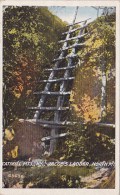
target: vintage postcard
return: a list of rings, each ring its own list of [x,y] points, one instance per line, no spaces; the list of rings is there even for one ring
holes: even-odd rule
[[[118,1],[36,1],[0,1],[1,17],[1,78],[1,142],[1,184],[0,195],[15,194],[17,189],[17,194],[37,194],[41,193],[46,194],[57,192],[59,194],[73,193],[77,194],[81,193],[88,194],[108,194],[119,195],[119,96],[119,36],[120,34],[119,21],[120,6]]]

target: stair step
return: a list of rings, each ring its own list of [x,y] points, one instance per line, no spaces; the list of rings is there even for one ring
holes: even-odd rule
[[[77,37],[73,37],[68,39],[58,41],[58,43],[62,43],[67,42],[73,40],[82,38],[88,34],[89,33],[84,33],[84,34],[76,36]]]
[[[68,135],[68,133],[62,133],[60,134],[53,136],[55,137],[51,136],[44,137],[40,140],[43,142],[55,139],[64,137]]]
[[[80,30],[85,28],[89,25],[87,24],[85,25],[84,26],[73,29],[70,31],[68,31],[61,34],[64,35],[72,33],[78,30]]]
[[[68,55],[65,57],[61,57],[53,60],[53,62],[54,62],[67,59],[70,58],[74,58],[79,56],[76,54],[73,55]]]
[[[56,126],[54,125],[62,126],[69,125],[73,124],[72,125],[76,124],[76,122],[66,121],[59,121],[57,122],[45,120],[39,119],[26,119],[26,121],[34,123],[47,124]]]
[[[72,123],[72,121],[70,124],[70,122],[67,124],[66,122],[66,125],[56,125],[50,124],[42,124],[43,127],[48,128],[61,128],[59,129],[63,128],[67,127],[65,126],[67,125],[71,125],[79,124],[80,123],[74,123],[73,121],[73,124]],[[96,123],[92,124],[93,126],[97,126],[101,127],[110,128],[114,130],[115,129],[115,125],[113,124],[97,123],[95,124]],[[82,123],[84,124],[80,124],[80,125],[88,125],[86,124]],[[90,124],[87,126],[91,126]]]
[[[58,111],[56,110],[61,111],[69,110],[69,107],[58,107],[60,108],[54,107],[30,107],[27,109],[34,110],[43,110],[54,111]]]
[[[72,66],[68,67],[56,68],[44,69],[47,71],[55,71],[64,70],[73,69],[77,67],[75,66]]]
[[[92,18],[88,18],[88,19],[82,21],[76,22],[77,23],[67,25],[67,27],[76,25],[77,24],[84,22],[86,22]]]
[[[70,95],[72,93],[70,92],[48,92],[44,91],[42,92],[35,92],[32,94],[40,95],[38,94],[45,95],[62,95],[60,96],[65,95]]]
[[[55,128],[59,129],[64,128],[66,128],[66,126],[57,125],[45,124],[40,124],[42,127],[50,129]]]
[[[77,125],[75,124],[90,126],[98,126],[103,127],[110,128],[114,129],[115,128],[115,124],[105,123],[100,122],[88,124],[86,123],[77,122],[65,121],[61,121],[57,122],[44,120],[36,119],[26,119],[26,121],[36,123],[47,124],[56,126],[55,125],[61,126],[70,125]]]
[[[67,78],[63,78],[50,80],[45,80],[39,81],[37,82],[44,83],[42,82],[47,83],[51,83],[55,82],[66,81],[75,79],[75,77],[71,77]]]
[[[85,46],[85,43],[81,43],[79,44],[74,44],[71,46],[67,47],[63,49],[58,50],[58,52],[65,51],[72,48],[77,48],[78,47]]]

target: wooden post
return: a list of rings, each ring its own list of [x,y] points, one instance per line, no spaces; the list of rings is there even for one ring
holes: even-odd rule
[[[56,147],[56,139],[54,139],[50,141],[50,155],[53,153]],[[54,119],[55,123],[59,121],[60,119],[60,114],[58,110],[56,113],[55,111]],[[58,134],[58,130],[57,128],[53,128],[51,131],[51,136],[53,137],[57,136],[55,135]],[[63,104],[63,100],[61,96],[59,96],[57,102],[57,107],[60,107],[61,105],[62,102]],[[61,92],[65,90],[65,83],[64,80],[60,87],[60,90]],[[73,25],[75,22],[78,10],[79,7],[77,6],[75,11],[75,15],[73,21]],[[70,26],[68,34],[66,38],[66,41],[70,36],[70,32],[69,34],[70,30],[71,32],[72,26]],[[64,78],[68,77],[69,75],[69,70],[66,70],[65,73]],[[72,60],[73,59],[69,59],[69,63],[71,64]],[[67,42],[65,42],[66,44],[67,47]]]

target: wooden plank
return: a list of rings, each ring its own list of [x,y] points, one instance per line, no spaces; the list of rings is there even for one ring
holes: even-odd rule
[[[78,30],[80,30],[85,28],[89,25],[87,24],[85,25],[84,26],[73,29],[70,31],[69,31],[62,33],[62,35],[66,35],[67,33],[71,33],[70,34]]]
[[[60,108],[54,107],[30,107],[27,109],[34,110],[41,110],[54,111],[58,111],[56,110],[60,111],[64,111],[69,110],[69,107],[58,107]]]
[[[54,71],[67,70],[76,68],[76,66],[72,66],[68,67],[56,68],[44,69],[47,71]]]
[[[67,78],[63,78],[50,80],[42,80],[37,82],[44,83],[49,83],[58,82],[65,81],[74,80],[76,78],[74,77],[71,77]]]
[[[80,47],[85,46],[85,43],[82,43],[78,44],[74,44],[71,46],[67,47],[63,49],[58,50],[59,52],[68,50],[68,49]]]
[[[88,18],[88,19],[77,22],[76,23],[67,25],[67,27],[72,26],[73,26],[80,23],[85,22],[91,19],[92,18]]]
[[[41,127],[42,125],[42,127],[50,129],[50,130],[54,128],[58,129],[62,129],[67,127],[62,125],[61,127],[61,125],[57,125],[45,124],[40,124]]]
[[[51,136],[44,137],[40,140],[43,142],[51,140],[60,138],[65,137],[69,134],[67,133],[63,133],[59,134],[54,136],[55,137]]]
[[[41,119],[26,119],[26,121],[28,121],[28,122],[32,122],[32,123],[50,124],[50,125],[54,125],[55,126],[55,125],[65,126],[65,125],[75,125],[75,124],[79,124],[77,122],[71,122],[71,121],[58,121],[58,122],[55,122],[55,121],[41,120]],[[81,125],[86,124],[86,123],[81,123]],[[80,124],[80,123],[79,123]]]
[[[88,35],[88,33],[84,33],[84,34],[74,37],[70,38],[66,40],[67,39],[58,41],[58,43],[62,43],[67,42],[73,40],[82,38],[87,35]]]
[[[53,60],[53,62],[55,62],[63,60],[70,58],[74,58],[79,56],[76,54],[73,55],[68,55],[65,57],[61,57]]]
[[[38,95],[42,94],[40,95],[59,95],[57,96],[70,95],[72,93],[70,92],[54,92],[45,91],[41,92],[34,92],[34,94]]]
[[[61,121],[57,122],[44,120],[36,119],[26,119],[26,121],[37,123],[45,124],[56,125],[61,125],[62,126],[71,125],[69,126],[73,125],[73,126],[77,124],[80,125],[92,126],[96,126],[110,128],[114,129],[115,128],[115,124],[105,123],[100,123],[102,122],[96,123],[90,123],[92,124],[88,123],[75,122],[67,121]]]
[[[34,123],[39,123],[43,124],[56,125],[62,125],[62,122],[56,123],[53,121],[44,120],[40,119],[26,119],[26,121]],[[63,125],[65,125],[64,122]]]

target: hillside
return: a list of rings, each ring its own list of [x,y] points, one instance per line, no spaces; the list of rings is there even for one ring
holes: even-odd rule
[[[4,117],[4,127],[8,126],[13,120],[20,118],[26,118],[30,112],[27,109],[28,106],[32,105],[32,102],[38,102],[32,94],[35,89],[37,85],[36,80],[43,77],[45,78],[44,69],[51,66],[51,62],[54,56],[57,49],[57,42],[60,38],[61,32],[64,31],[65,25],[58,17],[51,14],[46,7],[16,7],[10,6],[5,9],[3,17],[3,55],[4,59],[3,74],[3,83]],[[39,83],[39,88],[41,87]]]
[[[106,89],[106,112],[105,121],[109,123],[115,123],[115,14],[110,16],[104,17],[104,16],[99,18],[91,24],[89,25],[88,30],[88,35],[85,40],[86,45],[83,50],[78,52],[80,57],[81,62],[81,66],[77,68],[76,73],[76,78],[74,84],[73,91],[71,98],[72,105],[74,109],[76,114],[83,120],[87,122],[99,122],[101,119],[101,101],[102,89],[101,91],[102,85],[102,65],[105,64],[105,72],[107,80]],[[72,99],[72,95],[74,98]]]

